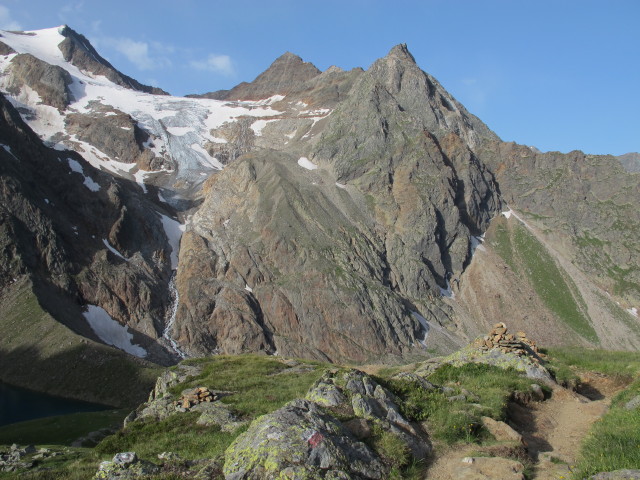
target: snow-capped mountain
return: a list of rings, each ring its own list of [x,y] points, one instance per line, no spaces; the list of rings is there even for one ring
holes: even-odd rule
[[[140,83],[113,68],[80,34],[65,26],[32,32],[0,32],[0,86],[4,123],[0,123],[0,285],[15,297],[32,296],[71,339],[106,343],[156,362],[170,363],[183,355],[253,351],[334,360],[366,361],[449,350],[507,316],[511,327],[525,329],[547,343],[573,343],[636,348],[640,342],[635,313],[640,297],[640,252],[630,233],[640,228],[638,177],[624,172],[614,157],[550,154],[504,142],[417,65],[405,45],[398,45],[366,70],[329,68],[325,72],[287,52],[254,80],[228,90],[179,98]],[[0,311],[14,311],[8,295],[0,298]],[[551,289],[535,272],[549,272]]]

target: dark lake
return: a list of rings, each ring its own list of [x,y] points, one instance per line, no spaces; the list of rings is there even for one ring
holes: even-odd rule
[[[109,408],[104,406],[75,400],[71,400],[35,392],[6,384],[0,382],[0,426],[9,424],[43,417],[81,412],[89,412],[105,410]]]

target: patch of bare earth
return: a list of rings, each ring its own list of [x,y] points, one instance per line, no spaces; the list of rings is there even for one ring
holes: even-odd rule
[[[551,398],[543,402],[534,402],[526,406],[511,402],[508,410],[511,426],[522,434],[526,446],[526,453],[533,464],[533,478],[539,480],[570,478],[572,467],[577,460],[582,442],[592,424],[607,411],[612,397],[626,385],[618,379],[592,373],[582,374],[582,383],[577,393],[559,386],[554,388]],[[525,451],[512,448],[499,446],[481,447],[471,445],[450,447],[436,452],[436,457],[424,478],[432,480],[458,480],[463,478],[470,480],[493,479],[502,480],[523,478],[522,473],[512,464],[503,462],[506,458],[496,459],[488,468],[481,461],[475,470],[471,468],[468,457],[477,457],[485,455],[528,461],[521,456]]]

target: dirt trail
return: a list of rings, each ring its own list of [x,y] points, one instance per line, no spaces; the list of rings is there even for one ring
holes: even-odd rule
[[[533,477],[537,480],[547,480],[563,478],[570,478],[570,469],[576,462],[582,441],[593,423],[606,412],[613,395],[624,388],[624,384],[601,375],[590,373],[582,375],[583,385],[578,393],[559,387],[554,388],[552,397],[544,402],[536,402],[527,407],[514,403],[509,406],[510,425],[523,435],[529,455],[535,463]],[[464,457],[477,455],[482,449],[476,446],[463,449],[453,449],[440,455],[429,470],[426,478],[436,480],[453,480],[460,474],[455,473]],[[467,478],[499,478],[490,476],[486,477],[473,475]],[[522,478],[518,476],[504,476],[504,478]]]

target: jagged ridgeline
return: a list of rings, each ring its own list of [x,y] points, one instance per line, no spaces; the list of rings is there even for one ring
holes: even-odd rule
[[[379,362],[452,351],[502,320],[546,344],[578,344],[631,349],[640,347],[639,174],[624,170],[616,157],[541,152],[502,141],[417,65],[405,45],[398,45],[366,70],[330,68],[324,71],[287,52],[254,80],[229,90],[178,98],[132,80],[103,59],[84,37],[66,26],[33,32],[1,32],[0,43],[1,92],[0,161],[0,319],[7,334],[0,341],[3,363],[12,364],[26,348],[53,369],[80,353],[67,351],[76,340],[92,351],[103,348],[131,362],[130,353],[157,363],[172,364],[182,356],[253,352],[336,361]],[[26,338],[21,332],[40,329],[22,306],[30,303],[63,340],[51,343],[44,333]],[[3,367],[3,380],[30,385],[29,377]]]

